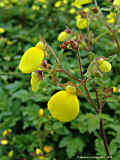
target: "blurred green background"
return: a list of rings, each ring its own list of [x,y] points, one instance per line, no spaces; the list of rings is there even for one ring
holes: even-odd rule
[[[79,65],[76,52],[69,49],[64,50],[66,51],[61,51],[60,44],[57,40],[58,34],[64,30],[66,26],[70,27],[72,31],[79,32],[79,30],[76,26],[75,16],[86,7],[94,8],[94,3],[84,5],[81,9],[77,8],[72,5],[73,0],[62,0],[58,1],[54,0],[1,0],[0,3],[0,156],[1,160],[36,160],[41,159],[50,160],[78,160],[80,156],[105,156],[105,152],[103,143],[100,137],[99,124],[99,119],[84,97],[79,96],[80,104],[80,114],[74,121],[66,123],[62,123],[52,118],[48,112],[47,107],[47,103],[51,95],[62,89],[59,84],[66,83],[72,79],[63,74],[44,74],[45,78],[41,83],[39,91],[35,93],[32,92],[30,84],[30,75],[19,72],[18,67],[20,59],[24,52],[29,48],[35,45],[39,40],[40,35],[51,45],[58,56],[62,64],[67,71],[69,71],[77,77],[80,78]],[[114,59],[112,63],[112,71],[104,75],[104,78],[97,82],[99,94],[103,88],[110,88],[115,86],[119,89],[120,79],[120,52],[117,48],[114,42],[111,34],[97,15],[97,13],[91,13],[90,32],[93,42],[91,46],[91,52],[96,54],[96,56],[104,56],[106,57],[116,55],[117,58]],[[105,128],[105,132],[109,145],[110,152],[114,160],[120,160],[120,97],[119,93],[115,93],[106,99],[103,110],[104,114],[103,115]],[[111,10],[112,2],[105,0],[99,0],[98,3],[103,10],[105,16],[111,12],[116,13],[118,20],[116,24],[110,24],[112,28],[119,28],[120,20],[120,13],[114,9]],[[81,48],[81,54],[84,74],[86,72],[89,64],[88,58],[88,54],[85,50]],[[88,87],[91,92],[91,96],[95,101],[95,95],[92,82],[88,82]],[[45,59],[55,67],[56,66],[55,61],[51,55]],[[87,29],[82,30],[87,40]],[[59,78],[57,85],[54,79],[55,76]],[[120,40],[120,33],[117,32],[118,39]],[[95,44],[96,37],[98,38]]]

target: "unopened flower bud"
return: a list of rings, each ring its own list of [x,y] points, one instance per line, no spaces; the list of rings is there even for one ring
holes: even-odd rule
[[[102,59],[98,60],[97,64],[98,62],[98,67],[101,72],[110,72],[112,67],[110,63],[107,61],[101,58]]]
[[[62,42],[68,39],[70,35],[69,33],[68,35],[68,33],[64,31],[65,32],[61,32],[58,36],[58,41]]]
[[[68,85],[66,88],[66,90],[67,92],[72,94],[76,94],[76,88],[72,86]]]

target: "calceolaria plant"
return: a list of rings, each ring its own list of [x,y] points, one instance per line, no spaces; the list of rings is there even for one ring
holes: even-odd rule
[[[19,70],[24,73],[31,73],[31,86],[33,91],[36,92],[39,90],[39,87],[42,80],[44,81],[44,73],[57,73],[57,72],[66,74],[66,76],[70,77],[71,81],[66,83],[64,88],[59,91],[53,95],[51,97],[48,102],[48,109],[50,113],[53,118],[58,120],[62,123],[65,122],[69,122],[77,118],[80,113],[80,108],[78,96],[86,97],[85,98],[91,106],[98,117],[99,122],[99,126],[101,133],[100,133],[102,140],[103,140],[107,158],[111,160],[111,155],[105,135],[103,124],[103,119],[105,119],[103,112],[105,100],[112,95],[113,91],[113,86],[107,86],[102,85],[105,76],[111,72],[112,72],[112,61],[115,55],[113,54],[110,56],[103,56],[101,51],[101,55],[97,55],[97,53],[93,53],[92,49],[104,34],[102,34],[95,38],[91,30],[90,30],[94,25],[91,23],[95,23],[96,19],[99,19],[103,26],[107,27],[107,32],[111,37],[120,51],[120,44],[116,33],[119,25],[117,21],[117,17],[119,14],[119,5],[120,7],[119,1],[115,0],[111,9],[111,10],[115,12],[114,18],[115,26],[110,20],[111,16],[107,16],[106,19],[102,12],[97,4],[97,1],[90,6],[89,9],[82,11],[81,7],[85,4],[89,4],[93,2],[92,0],[85,0],[84,2],[80,0],[75,0],[74,6],[79,6],[80,10],[76,18],[76,27],[80,30],[74,30],[68,27],[58,35],[58,39],[62,53],[64,50],[68,50],[77,54],[78,58],[80,73],[73,73],[67,71],[50,45],[48,45],[46,41],[41,38],[40,42],[38,42],[35,46],[28,49],[21,58],[19,66]],[[82,61],[85,58],[81,58],[81,49],[88,53],[88,59],[89,63],[83,72],[83,65]],[[49,54],[52,54],[57,66],[56,68],[50,63],[49,58]],[[93,84],[93,88],[96,98],[94,100],[89,89],[88,84]],[[87,36],[83,33],[87,32]],[[76,78],[75,74],[79,74]],[[59,78],[56,74],[56,78],[59,79]],[[112,17],[112,21],[113,23],[113,15]]]

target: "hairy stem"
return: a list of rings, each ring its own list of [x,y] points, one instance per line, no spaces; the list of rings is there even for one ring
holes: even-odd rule
[[[71,78],[81,83],[81,82],[82,81],[77,78],[72,74],[64,69],[63,68],[61,63],[60,63],[58,58],[52,48],[48,45],[47,46],[47,47],[50,51],[54,58],[59,68],[59,70],[57,71],[65,73],[67,75]]]
[[[110,155],[107,142],[104,129],[103,124],[103,119],[100,120],[100,125],[101,137],[103,140],[106,152],[107,158],[108,160],[112,160],[112,157]]]
[[[109,160],[111,160],[111,159],[108,147],[107,140],[105,136],[105,133],[103,123],[103,119],[100,120],[100,125],[99,123],[100,127],[101,137],[104,143],[104,146],[106,151],[106,155]],[[98,108],[98,113],[102,113],[102,100],[100,104],[100,102],[98,92],[95,81],[94,83],[94,87],[96,95],[96,97]]]
[[[87,95],[87,97],[86,97],[88,101],[95,110],[97,113],[97,109],[96,106],[93,101],[87,88],[86,84],[87,83],[83,84],[84,89]]]
[[[78,55],[79,64],[80,68],[81,78],[81,80],[85,79],[83,77],[82,67],[81,60],[79,47],[77,51]]]

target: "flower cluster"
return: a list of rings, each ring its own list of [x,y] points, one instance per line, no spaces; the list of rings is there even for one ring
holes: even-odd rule
[[[41,67],[45,54],[45,46],[43,42],[38,42],[36,46],[28,49],[24,54],[22,57],[19,65],[19,69],[24,73],[32,73],[31,79],[31,83],[32,89],[35,93],[39,88],[40,82],[42,79],[42,74]]]
[[[53,148],[52,146],[45,145],[42,150],[40,148],[36,148],[35,153],[36,156],[41,160],[45,160],[45,154],[50,154],[48,153],[52,152]]]

